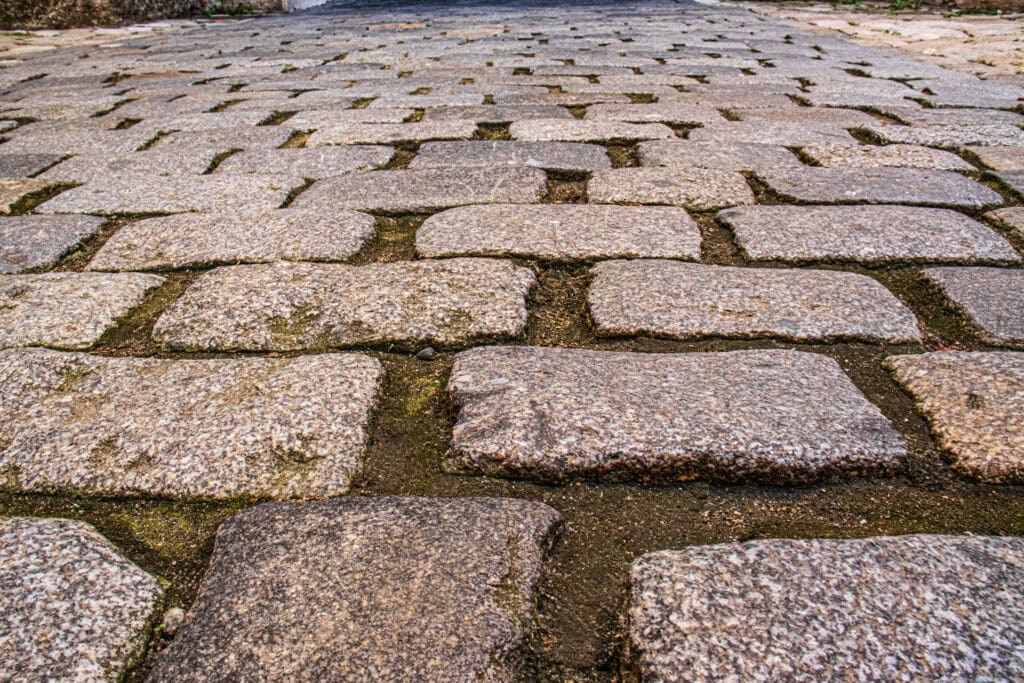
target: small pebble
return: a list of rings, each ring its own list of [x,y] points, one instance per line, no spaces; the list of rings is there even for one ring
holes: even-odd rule
[[[185,617],[185,613],[183,609],[179,607],[169,608],[164,614],[162,622],[162,630],[165,635],[170,637],[174,635],[180,627]]]
[[[416,353],[415,357],[420,360],[427,361],[433,360],[437,354],[436,350],[432,347],[427,346]]]

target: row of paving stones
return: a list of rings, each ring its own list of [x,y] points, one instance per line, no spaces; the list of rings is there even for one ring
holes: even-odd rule
[[[195,603],[148,678],[153,681],[288,679],[519,681],[546,552],[562,530],[560,514],[542,503],[496,498],[427,499],[382,497],[261,505],[238,513],[219,527],[212,559]],[[692,680],[814,678],[892,679],[896,678],[1013,680],[1024,674],[1020,656],[1024,543],[1017,538],[906,536],[857,540],[772,540],[688,548],[643,555],[632,564],[627,612],[629,664],[646,680]],[[0,521],[0,607],[10,635],[0,642],[0,673],[9,678],[116,680],[140,657],[150,628],[158,623],[162,592],[159,582],[125,559],[87,524],[67,520],[11,518]]]
[[[901,435],[828,356],[798,351],[753,350],[724,353],[655,354],[505,346],[476,348],[456,355],[448,390],[459,412],[444,465],[452,470],[555,482],[578,477],[614,479],[648,478],[795,483],[837,475],[891,473],[901,471],[908,451]],[[177,360],[103,357],[36,349],[0,351],[0,438],[0,474],[5,488],[28,492],[74,492],[105,496],[143,495],[175,498],[320,497],[346,493],[365,460],[371,416],[382,384],[382,366],[375,358],[354,354],[329,354],[283,359]],[[915,398],[959,473],[988,482],[1020,482],[1024,476],[1020,454],[1024,359],[1014,352],[937,353],[890,356],[884,365]]]
[[[62,336],[69,348],[86,347],[168,281],[151,272],[209,267],[158,320],[152,334],[172,348],[317,349],[403,339],[462,347],[484,338],[522,333],[534,274],[506,256],[543,261],[594,261],[587,295],[593,327],[599,334],[918,340],[915,316],[874,279],[843,271],[699,264],[702,232],[685,210],[717,211],[749,263],[916,265],[999,346],[1020,342],[1019,272],[1019,263],[1020,208],[1001,208],[987,218],[1005,237],[974,218],[1024,190],[1020,91],[755,19],[739,10],[687,11],[671,6],[574,9],[490,9],[482,26],[478,9],[458,5],[381,29],[381,14],[347,7],[344,18],[266,20],[116,46],[98,53],[60,52],[2,66],[0,116],[12,121],[0,146],[0,204],[16,209],[42,201],[35,214],[0,223],[5,271],[47,270],[82,244],[104,243],[82,272],[4,275],[0,313],[10,334]],[[175,637],[153,663],[151,679],[522,680],[544,555],[561,528],[558,513],[538,503],[497,499],[350,498],[251,507],[222,524],[200,593]],[[457,353],[446,393],[458,412],[443,465],[453,471],[545,480],[663,478],[792,483],[836,475],[902,472],[909,455],[901,434],[828,355],[776,350],[655,354],[498,345]],[[626,660],[644,680],[753,679],[1020,678],[1022,549],[1017,539],[924,537],[854,541],[769,541],[657,552],[636,560],[630,579]],[[203,359],[119,357],[16,348],[0,352],[0,477],[12,491],[172,498],[329,497],[348,492],[366,459],[386,361],[361,353]],[[117,678],[138,659],[160,612],[161,587],[77,522],[14,519],[2,522],[0,676]],[[986,482],[1021,482],[1023,353],[890,353],[885,367],[914,398],[958,472]],[[365,265],[310,263],[353,259],[379,236],[369,212],[450,209],[427,218],[415,236],[419,261]],[[592,205],[540,204],[568,171]],[[194,212],[121,224],[79,214]],[[817,206],[755,206],[773,197]]]

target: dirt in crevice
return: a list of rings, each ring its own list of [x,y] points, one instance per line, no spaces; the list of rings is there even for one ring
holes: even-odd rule
[[[363,265],[373,263],[387,263],[412,260],[416,259],[415,246],[415,235],[420,226],[433,213],[413,213],[399,214],[375,213],[375,233],[371,240],[350,262],[355,265]]]

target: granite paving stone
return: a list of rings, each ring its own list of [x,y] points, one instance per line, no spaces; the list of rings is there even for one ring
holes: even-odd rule
[[[975,167],[950,152],[920,146],[899,144],[879,146],[875,145],[842,145],[821,143],[804,146],[801,151],[820,165],[826,167],[850,167],[865,168],[898,167],[975,171]]]
[[[608,205],[498,205],[458,207],[429,217],[416,232],[416,250],[420,256],[431,258],[466,255],[479,256],[514,256],[553,261],[572,261],[619,257],[699,259],[701,240],[699,227],[683,209],[672,207],[628,207]]]
[[[123,227],[103,245],[90,262],[88,268],[95,271],[163,270],[220,265],[277,261],[342,261],[358,253],[375,234],[374,217],[352,211],[322,212],[303,209],[279,209],[274,211],[239,213],[187,213],[136,221]]]
[[[1024,344],[1024,270],[987,267],[944,267],[924,269],[923,273],[925,278],[941,290],[957,309],[964,313],[988,341],[1006,344]]]
[[[393,124],[371,124],[367,123],[337,124],[320,128],[310,136],[306,143],[307,147],[358,144],[385,144],[412,141],[421,141],[450,139],[455,140],[472,138],[476,131],[476,124],[471,121],[453,120],[455,121],[424,121],[415,123]]]
[[[12,154],[2,153],[0,157],[0,177],[7,178],[16,178],[32,176],[57,162],[63,157],[59,154]]]
[[[24,275],[0,275],[0,348],[19,346],[43,346],[67,349],[85,349],[94,345],[102,335],[144,300],[146,294],[165,282],[162,277],[134,273],[118,274],[102,274],[65,272]]]
[[[774,205],[730,208],[718,213],[719,220],[732,229],[739,246],[747,257],[759,261],[776,260],[790,262],[825,261],[853,261],[865,263],[925,262],[975,263],[980,262],[1017,263],[1021,258],[1003,237],[986,226],[958,212],[946,209],[894,206],[802,206]]]
[[[784,168],[802,168],[803,164],[795,155],[783,146],[751,143],[716,142],[697,142],[688,140],[642,142],[638,146],[638,155],[641,166],[659,166],[682,169],[698,167],[727,171],[738,171],[757,172],[763,169]]]
[[[460,471],[558,481],[573,477],[704,479],[792,483],[848,473],[890,472],[900,468],[906,452],[903,440],[875,406],[867,401],[832,359],[818,354],[780,350],[755,350],[718,353],[652,354],[532,347],[480,347],[457,354],[448,387],[459,410],[446,466]]]
[[[884,363],[901,385],[914,397],[917,409],[927,418],[939,446],[953,458],[953,469],[968,477],[994,483],[1024,483],[1024,352],[933,352],[924,354],[889,357]]]
[[[426,110],[423,117],[423,121],[469,121],[479,124],[502,124],[520,120],[537,119],[573,119],[572,115],[566,108],[555,105],[480,105],[478,106],[452,106],[431,108]]]
[[[712,107],[668,101],[650,104],[595,104],[587,108],[585,119],[599,121],[618,121],[634,123],[647,123],[651,122],[706,125],[724,122],[726,120],[717,109]]]
[[[237,127],[218,128],[194,131],[186,130],[171,133],[160,138],[151,148],[157,151],[171,153],[193,149],[212,150],[216,153],[236,148],[245,150],[256,149],[276,148],[287,142],[294,132],[294,129],[281,126],[241,126]]]
[[[227,157],[216,168],[216,173],[235,173],[278,174],[286,176],[309,178],[323,178],[351,172],[372,170],[388,163],[394,157],[394,149],[384,146],[345,146],[336,148],[268,149],[246,151]]]
[[[9,680],[121,681],[130,667],[141,659],[146,645],[148,628],[154,621],[164,593],[157,579],[130,562],[108,541],[86,523],[69,519],[0,517],[0,679]]]
[[[577,142],[623,140],[665,139],[676,138],[673,130],[664,124],[656,123],[645,123],[637,124],[614,121],[548,119],[530,119],[513,122],[510,127],[510,135],[514,140],[535,141],[573,141]]]
[[[105,130],[101,128],[94,128],[87,131],[71,126],[66,126],[63,130],[59,128],[51,130],[21,134],[2,144],[3,154],[43,154],[63,156],[69,154],[97,153],[102,154],[115,154],[132,152],[149,142],[155,136],[151,130]]]
[[[915,341],[921,339],[914,315],[877,281],[864,275],[820,270],[737,268],[652,259],[604,261],[591,270],[592,279],[587,295],[590,314],[598,334],[608,336],[650,335],[684,339],[707,337],[771,337],[805,341],[833,341],[845,339],[894,343]]]
[[[536,203],[542,198],[546,190],[547,177],[541,169],[513,167],[493,168],[449,168],[379,171],[349,174],[319,181],[298,197],[294,203],[295,207],[325,210],[353,209],[395,211],[400,212],[474,204],[505,203]]]
[[[404,262],[358,266],[281,262],[270,264],[219,268],[203,275],[159,317],[152,335],[170,349],[209,350],[283,350],[316,349],[371,344],[411,344],[449,346],[465,344],[481,338],[515,336],[523,331],[527,318],[525,298],[535,280],[530,270],[492,259],[453,259],[438,261]]]
[[[166,152],[153,150],[114,155],[100,154],[87,154],[77,155],[61,162],[41,174],[41,178],[55,182],[78,183],[95,183],[126,176],[158,176],[164,178],[170,176],[194,176],[204,173],[217,155],[217,149],[197,149],[186,153],[181,150]]]
[[[1009,172],[1003,172],[996,174],[1001,181],[1019,195],[1024,196],[1024,171],[1011,171]]]
[[[1024,675],[1020,644],[1024,638],[1024,611],[1020,606],[1020,587],[1024,578],[1024,541],[1013,537],[911,535],[848,540],[818,539],[774,539],[658,551],[644,555],[631,564],[627,646],[641,681],[777,680],[1010,680]]]
[[[611,163],[604,148],[598,145],[567,142],[528,142],[495,140],[483,141],[427,142],[422,145],[407,168],[413,169],[447,167],[475,168],[480,167],[524,166],[561,171],[591,171],[611,168]]]
[[[1013,125],[1003,124],[963,124],[924,126],[877,125],[865,126],[865,129],[890,143],[902,143],[943,147],[1006,145],[1024,146],[1024,130]]]
[[[39,493],[69,492],[86,495],[216,499],[247,497],[324,497],[345,494],[364,457],[369,419],[383,375],[379,360],[357,354],[329,354],[282,358],[179,360],[105,357],[40,349],[9,349],[0,353],[0,485],[20,491]]]
[[[415,112],[411,109],[309,109],[297,112],[286,121],[286,125],[291,129],[308,130],[342,125],[363,124],[399,124],[410,118]]]
[[[43,213],[83,213],[112,214],[167,213],[191,211],[253,211],[277,208],[288,198],[290,192],[304,184],[303,178],[274,175],[237,174],[220,174],[193,176],[126,175],[103,178],[101,182],[88,183],[68,190],[37,207],[37,211]]]
[[[0,218],[0,273],[13,273],[50,267],[98,232],[106,220],[99,217],[79,215],[57,216],[23,215]]]
[[[801,202],[828,203],[916,204],[930,206],[976,208],[997,206],[1003,203],[1003,197],[993,190],[956,172],[925,169],[893,168],[823,168],[808,167],[800,169],[766,169],[758,171],[758,175],[777,193]]]
[[[219,528],[210,566],[198,596],[178,634],[159,658],[151,681],[250,680],[405,680],[465,682],[522,680],[526,645],[533,626],[535,597],[544,567],[545,552],[560,531],[560,514],[540,502],[496,498],[422,498],[362,497],[305,503],[272,503],[250,508],[231,517]]]
[[[969,146],[965,149],[975,155],[987,166],[997,171],[1024,171],[1024,141],[1018,146]]]
[[[827,143],[855,145],[856,141],[847,131],[838,126],[812,125],[801,123],[762,121],[740,121],[721,123],[698,128],[690,132],[687,139],[697,142],[703,141],[735,143],[750,143],[800,147],[812,144]]]
[[[594,203],[645,204],[665,204],[679,206],[698,211],[724,208],[729,206],[755,203],[754,196],[743,176],[736,172],[699,168],[622,168],[595,172],[587,184],[588,199]]]
[[[1007,207],[1009,208],[1000,209],[984,214],[988,218],[993,219],[998,223],[1011,229],[1015,234],[1024,240],[1024,207]]]
[[[10,214],[19,202],[29,196],[46,190],[54,185],[54,181],[32,178],[6,178],[0,177],[0,214]]]

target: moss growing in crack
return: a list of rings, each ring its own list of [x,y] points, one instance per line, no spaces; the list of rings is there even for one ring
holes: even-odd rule
[[[23,195],[19,200],[11,205],[7,213],[10,215],[21,215],[29,213],[35,210],[39,206],[67,190],[80,186],[82,183],[58,183],[36,191]]]
[[[477,131],[474,138],[484,140],[511,140],[510,124],[502,124],[482,123],[478,124]]]
[[[258,123],[257,126],[274,126],[282,124],[294,115],[297,111],[274,111],[274,112]]]
[[[180,297],[196,278],[198,274],[191,272],[165,274],[166,281],[159,287],[149,293],[141,304],[120,320],[102,336],[92,352],[98,355],[123,356],[145,356],[157,354],[161,351],[161,346],[152,338],[152,331],[157,319],[170,304]]]

